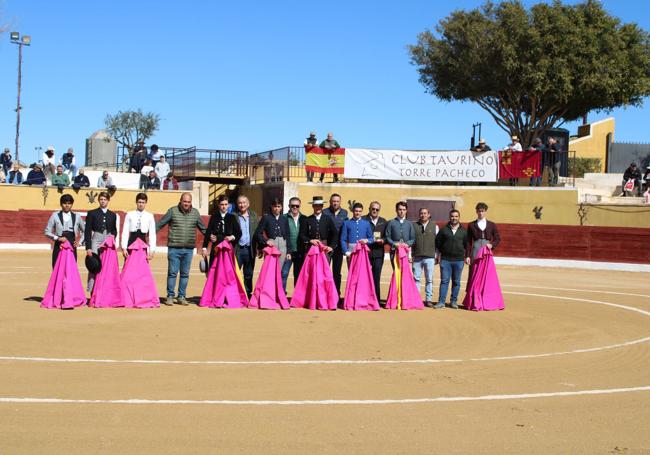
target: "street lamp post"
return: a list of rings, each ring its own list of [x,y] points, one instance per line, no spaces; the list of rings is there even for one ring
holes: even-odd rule
[[[22,35],[22,38],[19,32],[11,32],[10,37],[12,43],[18,45],[18,82],[16,116],[17,114],[16,123],[15,154],[16,162],[19,162],[19,145],[20,123],[21,103],[20,105],[21,89],[22,67],[22,50],[23,46],[29,46],[31,43],[31,36],[27,35]]]

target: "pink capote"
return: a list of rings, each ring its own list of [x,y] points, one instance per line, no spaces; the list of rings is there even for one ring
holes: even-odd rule
[[[369,247],[365,244],[361,243],[357,243],[352,252],[346,287],[344,306],[345,310],[379,310],[379,304],[376,296],[372,271],[369,259]]]
[[[411,265],[408,258],[408,246],[397,246],[393,262],[394,266],[393,274],[391,280],[388,297],[386,303],[386,309],[416,310],[420,310],[424,308],[423,302],[413,276]]]
[[[108,308],[123,307],[124,303],[122,300],[122,284],[120,276],[118,260],[115,243],[115,238],[111,235],[106,238],[99,248],[101,265],[101,271],[96,275],[89,306],[97,308]]]
[[[305,259],[291,299],[291,306],[298,308],[325,310],[336,310],[338,305],[339,297],[333,278],[332,272],[329,266],[327,255],[325,252],[326,246],[322,244],[318,246],[312,244]]]
[[[217,251],[208,274],[199,305],[203,307],[220,308],[224,307],[231,308],[246,308],[249,304],[244,286],[235,257],[232,245],[226,239],[215,247]]]
[[[60,245],[60,250],[45,293],[40,306],[43,308],[53,309],[57,308],[62,309],[69,309],[86,304],[86,298],[85,293],[74,256],[74,249],[67,240]]]
[[[279,258],[282,253],[274,246],[267,246],[263,249],[264,257],[264,261],[257,280],[256,285],[251,298],[249,307],[270,310],[290,308],[282,283],[281,271]]]
[[[147,258],[147,253],[149,246],[138,237],[128,248],[129,254],[126,260],[121,273],[122,289],[122,299],[126,308],[154,308],[160,306],[160,301],[156,286]]]
[[[492,250],[484,245],[479,251],[472,265],[472,270],[467,287],[467,291],[462,305],[468,310],[479,311],[504,310],[504,302],[493,258]]]

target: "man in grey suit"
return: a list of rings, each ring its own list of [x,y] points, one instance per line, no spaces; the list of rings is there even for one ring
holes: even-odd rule
[[[405,201],[398,201],[395,207],[397,216],[386,224],[385,238],[387,243],[391,246],[390,259],[391,257],[391,264],[394,268],[393,261],[396,247],[401,244],[404,244],[411,248],[415,241],[415,229],[412,222],[406,219],[408,207]]]
[[[75,259],[77,259],[76,248],[84,242],[84,230],[85,226],[81,216],[71,210],[74,203],[73,197],[68,194],[63,194],[60,199],[61,211],[54,212],[49,219],[45,231],[45,236],[54,241],[52,253],[52,268],[55,265],[59,252],[61,244],[67,240],[73,246]]]

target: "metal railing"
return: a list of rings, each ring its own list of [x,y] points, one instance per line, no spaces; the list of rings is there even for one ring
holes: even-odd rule
[[[171,147],[159,147],[166,157],[175,176],[181,180],[186,180],[204,177],[232,178],[245,179],[248,175],[248,152],[244,151],[221,150],[215,149],[198,149],[194,147],[185,148]],[[126,148],[121,146],[118,155],[119,160],[116,164],[116,170],[122,170],[126,172],[130,169],[130,157]]]

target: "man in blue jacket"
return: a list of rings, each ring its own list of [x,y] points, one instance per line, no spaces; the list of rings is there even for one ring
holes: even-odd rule
[[[369,244],[373,243],[374,239],[372,227],[368,221],[362,218],[363,206],[362,204],[357,202],[353,206],[353,218],[345,221],[341,229],[340,244],[343,253],[346,257],[349,265],[350,256],[357,242]]]

